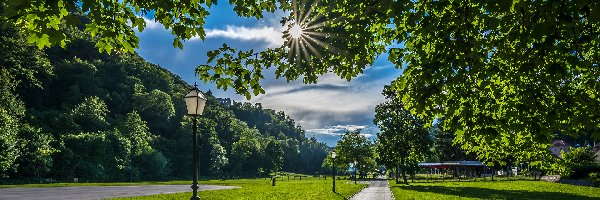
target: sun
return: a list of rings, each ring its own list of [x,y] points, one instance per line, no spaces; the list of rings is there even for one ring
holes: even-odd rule
[[[301,62],[301,60],[305,60],[309,62],[314,58],[321,58],[323,57],[322,53],[333,52],[339,52],[339,49],[332,45],[322,41],[325,39],[329,40],[336,35],[323,32],[323,28],[330,22],[322,14],[315,12],[319,0],[309,5],[304,1],[299,6],[297,0],[293,0],[293,12],[291,12],[289,18],[284,18],[286,23],[282,25],[287,28],[283,33],[285,49],[285,50],[288,55],[288,61],[292,61]]]
[[[289,33],[292,38],[297,39],[301,37],[304,33],[303,29],[299,25],[295,23],[295,24],[290,28]]]

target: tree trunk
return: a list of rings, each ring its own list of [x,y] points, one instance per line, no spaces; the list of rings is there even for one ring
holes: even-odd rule
[[[404,184],[408,184],[407,177],[406,176],[406,172],[404,168],[402,170],[402,175],[404,183]]]
[[[403,182],[404,180],[404,184],[408,184],[407,178],[406,175],[405,164],[405,160],[404,158],[400,158],[400,163],[402,167],[401,167]]]
[[[396,164],[396,168],[394,174],[395,172],[395,176],[394,176],[396,184],[400,183],[399,182],[399,178],[398,180],[399,174],[399,166],[400,165]]]

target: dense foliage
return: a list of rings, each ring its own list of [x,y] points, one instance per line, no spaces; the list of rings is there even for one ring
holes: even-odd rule
[[[331,0],[303,1],[299,6],[297,1],[259,1],[230,1],[238,15],[261,18],[263,11],[272,11],[276,9],[293,10],[282,22],[286,25],[307,19],[306,26],[313,27],[310,34],[314,40],[303,46],[309,53],[298,50],[298,41],[288,40],[282,47],[264,50],[255,55],[254,51],[238,51],[227,46],[208,53],[209,60],[214,64],[199,66],[197,70],[202,80],[215,82],[221,88],[231,87],[248,98],[264,91],[260,85],[263,69],[273,67],[277,76],[292,80],[302,77],[305,83],[315,83],[318,75],[332,72],[348,80],[359,74],[381,54],[388,53],[388,60],[405,70],[393,86],[407,110],[423,119],[427,127],[437,118],[444,117],[443,131],[454,131],[456,141],[464,150],[477,154],[478,158],[490,165],[505,165],[511,162],[529,162],[533,165],[542,165],[549,156],[547,149],[556,132],[567,135],[600,138],[600,69],[599,64],[600,34],[600,0],[572,0],[556,1],[534,0],[493,1],[481,0],[457,1],[435,1],[385,0],[368,2],[357,0],[335,1]],[[111,46],[130,51],[138,43],[131,29],[144,27],[143,21],[135,13],[154,13],[154,19],[171,28],[176,38],[173,46],[182,46],[179,40],[203,35],[202,21],[208,14],[204,6],[208,7],[217,1],[193,1],[176,5],[171,1],[161,4],[151,1],[26,1],[7,1],[8,9],[3,14],[3,18],[20,27],[30,41],[42,46],[64,42],[63,36],[54,32],[77,23],[65,19],[79,13],[67,11],[80,9],[91,16],[91,23],[85,29],[101,38],[100,49],[109,51]]]
[[[239,52],[227,47],[209,53],[209,58],[215,58],[215,66],[202,66],[198,68],[202,79],[216,82],[224,87],[232,86],[240,93],[249,95],[249,89],[253,89],[255,94],[261,92],[258,80],[262,77],[260,69],[276,65],[278,77],[284,77],[289,80],[304,77],[304,83],[316,82],[317,75],[330,71],[348,79],[359,73],[378,55],[385,52],[389,54],[388,60],[405,70],[393,86],[407,110],[423,119],[427,127],[436,119],[444,116],[444,131],[454,131],[456,142],[465,150],[475,154],[488,165],[506,165],[517,162],[529,162],[535,166],[545,165],[549,154],[547,148],[557,132],[573,136],[600,137],[600,73],[598,59],[600,44],[600,5],[599,1],[579,0],[553,1],[410,1],[399,1],[319,1],[312,13],[322,18],[313,21],[323,26],[313,31],[325,36],[316,37],[328,45],[317,47],[331,51],[318,51],[324,58],[312,54],[299,59],[283,49],[293,42],[289,42],[279,49],[270,49],[259,53],[260,60],[251,56],[253,52]],[[212,73],[210,69],[223,69],[228,63],[233,63],[233,68]],[[242,70],[243,66],[252,66],[254,70]]]
[[[347,169],[351,168],[353,173],[357,176],[364,178],[366,177],[368,173],[374,172],[377,166],[376,160],[378,156],[375,151],[375,145],[365,136],[360,133],[360,129],[355,131],[348,131],[344,133],[333,150],[336,152],[336,158],[332,159],[330,153],[323,162],[323,167],[328,171],[332,169],[332,165],[334,161],[338,173],[344,173],[346,168]]]
[[[430,148],[433,142],[428,131],[424,126],[423,121],[416,116],[412,115],[409,111],[405,109],[403,103],[399,100],[395,90],[386,85],[382,93],[386,97],[386,101],[376,106],[374,122],[382,131],[378,134],[377,149],[379,156],[379,162],[385,165],[389,168],[395,168],[397,183],[400,171],[404,182],[407,183],[407,174],[414,175],[418,170],[418,162],[425,161],[426,157],[431,155]]]
[[[576,179],[580,179],[587,178],[594,175],[590,173],[600,173],[600,162],[597,161],[596,156],[590,147],[581,147],[579,148],[572,148],[567,152],[561,152],[562,158],[555,163],[556,167],[553,169],[557,169],[555,172],[566,178]]]
[[[99,53],[93,45],[99,40],[77,29],[69,29],[65,31],[68,41],[64,49],[57,47],[41,50],[27,43],[24,35],[11,26],[0,29],[0,147],[0,173],[2,181],[42,181],[49,178],[57,180],[104,181],[147,180],[177,178],[189,178],[191,174],[191,119],[185,115],[185,104],[182,98],[190,87],[178,77],[158,66],[151,64],[134,54],[113,54]],[[305,138],[304,131],[285,113],[263,108],[259,105],[247,104],[221,105],[209,92],[205,113],[199,120],[199,130],[200,176],[257,176],[279,171],[306,173],[317,173],[328,150],[324,143]]]
[[[477,160],[476,156],[472,154],[467,153],[465,150],[461,149],[459,145],[455,144],[454,140],[455,136],[452,131],[444,130],[443,126],[443,122],[444,118],[441,118],[434,124],[430,131],[434,138],[433,151],[433,155],[431,155],[430,160],[439,161],[452,161],[473,160]]]
[[[110,53],[115,51],[120,52],[131,52],[138,47],[139,39],[135,34],[135,30],[142,31],[146,26],[146,17],[162,24],[175,36],[173,46],[183,48],[182,40],[188,40],[194,37],[204,38],[205,34],[204,27],[205,18],[209,15],[208,8],[217,4],[218,0],[158,1],[148,1],[74,0],[37,1],[6,0],[0,1],[6,9],[2,13],[0,20],[9,21],[21,28],[26,35],[27,41],[36,45],[41,48],[59,45],[65,47],[69,39],[61,29],[75,27],[83,27],[85,31],[99,38],[95,46],[102,51]],[[277,8],[289,7],[288,1],[269,0],[257,2],[241,1],[231,1],[235,6],[234,10],[241,16],[262,18],[262,11],[267,10],[273,12]],[[80,15],[85,12],[87,23],[83,24]]]

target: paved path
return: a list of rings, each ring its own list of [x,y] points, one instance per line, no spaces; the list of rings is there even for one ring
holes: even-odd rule
[[[389,187],[388,181],[385,179],[376,179],[372,181],[371,182],[367,188],[365,188],[351,198],[351,200],[392,200],[392,193]]]
[[[90,200],[103,199],[119,197],[124,197],[139,196],[170,193],[187,192],[191,192],[190,185],[149,185],[145,186],[86,186],[64,187],[49,187],[27,188],[10,188],[0,189],[0,200],[15,200],[19,199],[36,200],[65,200],[69,199]],[[239,188],[232,186],[200,185],[200,190],[217,190]]]

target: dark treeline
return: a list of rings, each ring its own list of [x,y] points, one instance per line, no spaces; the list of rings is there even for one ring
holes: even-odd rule
[[[57,47],[44,50],[28,45],[25,38],[13,27],[5,27],[0,30],[0,180],[4,182],[37,182],[49,179],[59,180],[100,181],[154,180],[161,179],[182,179],[191,177],[191,144],[192,134],[191,119],[185,115],[185,105],[183,97],[191,87],[177,76],[158,66],[147,62],[137,55],[114,53],[110,55],[98,52],[95,46],[97,40],[79,30],[68,30],[66,48]],[[220,105],[213,95],[207,92],[208,101],[204,114],[199,120],[200,177],[239,176],[258,176],[280,171],[304,173],[314,173],[319,171],[328,150],[324,143],[305,138],[304,132],[286,113],[262,108],[261,104],[238,103],[228,106]]]

